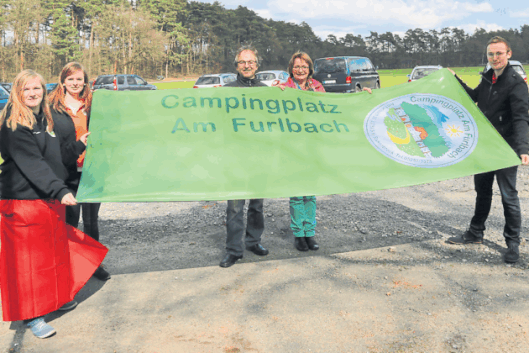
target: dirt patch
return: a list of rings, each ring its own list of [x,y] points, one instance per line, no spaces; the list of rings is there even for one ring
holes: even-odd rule
[[[501,258],[506,246],[502,235],[504,220],[499,192],[496,188],[484,244],[460,246],[447,244],[446,239],[465,230],[473,214],[474,196],[472,176],[429,184],[374,192],[317,197],[317,236],[321,250],[302,253],[293,248],[294,238],[289,226],[288,198],[265,200],[265,231],[262,242],[271,252],[264,258],[245,251],[243,259],[228,269],[217,266],[224,255],[226,202],[108,203],[101,207],[101,241],[111,249],[104,263],[113,276],[107,283],[92,279],[78,295],[79,306],[71,313],[52,313],[46,317],[58,331],[57,337],[38,341],[19,323],[1,323],[0,343],[9,352],[31,353],[82,352],[183,352],[188,353],[221,352],[293,353],[306,352],[336,353],[349,352],[524,352],[529,345],[529,284],[527,280],[527,223],[522,230],[521,260],[515,265],[506,265]],[[518,187],[524,217],[529,207],[528,167],[521,167],[518,176]]]

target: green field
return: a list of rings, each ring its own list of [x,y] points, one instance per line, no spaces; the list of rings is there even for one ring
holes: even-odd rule
[[[181,81],[165,82],[151,83],[154,85],[159,89],[165,89],[186,88],[192,88],[195,82],[194,80],[192,81]]]
[[[380,77],[381,84],[381,88],[394,86],[399,84],[406,83],[408,79],[407,75],[412,73],[412,69],[398,69],[394,70],[378,70]],[[471,87],[474,87],[478,85],[480,77],[480,73],[484,68],[482,65],[477,67],[456,67],[450,68],[455,71],[457,75]],[[526,72],[529,70],[529,65],[524,65]]]
[[[395,70],[377,70],[380,76],[381,86],[382,88],[389,87],[400,84],[405,83],[408,81],[407,75],[412,73],[412,69],[399,69]],[[456,67],[452,68],[461,79],[466,82],[469,86],[474,87],[479,83],[480,74],[479,73],[484,67],[466,67],[460,68]]]

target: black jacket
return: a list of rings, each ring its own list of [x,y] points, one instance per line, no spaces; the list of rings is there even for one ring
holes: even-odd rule
[[[259,79],[255,78],[252,79],[248,79],[239,74],[237,74],[237,80],[224,85],[224,87],[267,87],[267,85],[261,82]]]
[[[68,172],[68,177],[66,181],[67,186],[75,190],[77,190],[80,180],[79,176],[80,174],[77,170],[77,160],[87,147],[80,141],[76,140],[76,132],[74,122],[68,113],[64,113],[58,112],[52,109],[52,116],[54,123],[54,130],[59,140],[63,164],[64,164]]]
[[[0,152],[4,161],[1,165],[0,181],[1,199],[29,200],[38,199],[56,199],[61,200],[69,191],[64,181],[67,176],[67,172],[62,162],[58,138],[52,133],[46,132],[47,124],[42,113],[36,115],[37,124],[31,129],[20,125],[13,131],[8,127],[6,122],[0,127]]]
[[[489,70],[482,75],[482,79],[479,85],[473,89],[469,87],[458,77],[456,77],[469,95],[477,104],[479,108],[500,134],[516,152],[519,155],[524,154],[528,154],[529,148],[528,136],[529,130],[529,101],[528,86],[517,72],[508,63],[503,72],[498,78],[496,83],[492,84],[493,69]]]

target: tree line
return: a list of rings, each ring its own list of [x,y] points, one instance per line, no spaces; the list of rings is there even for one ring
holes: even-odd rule
[[[514,53],[513,59],[529,62],[529,24],[515,29],[488,32],[480,28],[470,35],[460,29],[447,27],[440,30],[410,29],[401,36],[388,32],[384,33],[370,32],[369,36],[349,34],[339,38],[331,34],[324,40],[318,37],[307,23],[297,24],[263,18],[243,5],[234,10],[226,9],[219,1],[212,4],[182,0],[0,0],[0,81],[11,81],[20,70],[31,68],[51,78],[55,78],[65,63],[72,61],[82,61],[91,77],[107,73],[136,73],[148,78],[160,76],[171,77],[230,71],[234,72],[233,57],[238,47],[250,43],[258,49],[261,59],[261,69],[285,69],[292,54],[299,50],[307,52],[312,58],[343,55],[368,56],[379,69],[409,68],[417,65],[474,66],[486,64],[485,46],[490,36],[499,35],[510,41]]]

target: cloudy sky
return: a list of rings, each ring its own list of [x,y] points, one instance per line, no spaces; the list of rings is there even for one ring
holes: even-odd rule
[[[439,30],[444,27],[458,27],[471,34],[477,28],[483,28],[488,31],[499,29],[518,29],[525,24],[529,24],[529,1],[523,0],[367,0],[219,0],[227,9],[233,9],[241,5],[252,9],[262,17],[296,23],[304,21],[310,25],[316,34],[325,39],[329,33],[341,37],[347,33],[360,34],[364,37],[369,35],[371,30],[380,33],[389,31],[394,33],[403,34],[407,29],[421,28],[425,30],[435,29]],[[200,0],[212,4],[213,0]]]

